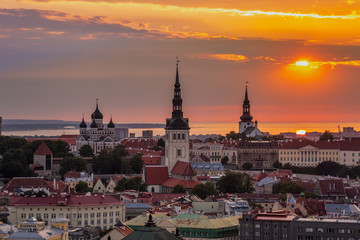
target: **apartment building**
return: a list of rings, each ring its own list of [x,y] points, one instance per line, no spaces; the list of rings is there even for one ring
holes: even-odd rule
[[[99,227],[102,229],[110,229],[116,222],[125,220],[125,204],[111,196],[103,194],[95,194],[93,195],[75,195],[44,197],[23,197],[16,200],[9,207],[10,217],[9,217],[11,224],[22,222],[29,218],[34,217],[39,220],[50,223],[53,219],[60,218],[65,218],[69,220],[69,227],[74,227],[72,228],[90,226]]]

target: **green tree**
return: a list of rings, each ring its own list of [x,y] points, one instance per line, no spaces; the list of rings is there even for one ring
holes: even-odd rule
[[[337,176],[339,173],[340,168],[340,164],[337,163],[332,161],[326,161],[321,163],[316,167],[316,171],[318,175],[326,175]]]
[[[292,167],[290,163],[285,163],[282,168],[285,169],[292,169]]]
[[[241,134],[239,133],[234,132],[236,131],[231,131],[230,133],[226,134],[226,138],[229,139],[233,139],[238,140],[241,136]]]
[[[329,130],[325,130],[325,131],[321,136],[320,134],[319,140],[322,141],[332,141],[334,138],[330,131]]]
[[[75,185],[75,189],[77,193],[83,193],[92,192],[92,189],[88,187],[88,184],[87,183],[83,181],[80,181]]]
[[[93,157],[94,155],[93,150],[91,146],[86,144],[87,145],[83,145],[79,150],[80,156],[83,157]]]
[[[273,193],[276,194],[280,193],[285,194],[285,193],[298,194],[304,191],[303,190],[303,189],[299,183],[295,182],[279,182],[273,185]]]
[[[64,157],[62,161],[60,163],[60,175],[63,176],[68,172],[71,171],[86,171],[87,169],[87,161],[81,158],[77,157]]]
[[[274,162],[273,167],[279,169],[282,167],[282,163],[279,162],[279,161],[275,161],[277,162]]]
[[[4,137],[0,143],[0,154],[3,154],[8,151],[12,149],[18,149],[22,147],[22,146],[26,144],[26,140],[22,138]]]
[[[227,165],[229,161],[229,158],[226,156],[224,156],[221,160],[221,164],[223,165]]]
[[[157,146],[161,148],[164,148],[165,146],[165,142],[163,138],[160,138],[157,142]]]
[[[124,177],[118,182],[116,187],[115,188],[116,191],[133,190],[139,191],[142,192],[147,191],[147,184],[143,182],[141,177],[134,177],[130,179],[128,179]]]
[[[253,168],[253,164],[249,162],[245,162],[242,166],[243,169],[248,170],[252,169]]]
[[[227,172],[225,176],[222,176],[219,180],[216,185],[218,190],[223,193],[251,193],[255,190],[250,180],[250,176],[241,173],[231,172]]]
[[[123,157],[128,156],[128,153],[125,146],[121,145],[117,145],[114,149],[113,152],[117,153],[120,157]]]
[[[134,173],[138,174],[142,172],[141,171],[143,167],[143,162],[141,154],[137,154],[135,155],[130,159],[130,163],[131,169]]]
[[[212,195],[216,195],[217,193],[217,191],[214,184],[210,182],[206,182],[205,184],[199,184],[197,185],[192,189],[191,193],[196,195],[202,199],[204,199],[209,196]]]
[[[182,185],[177,185],[173,188],[172,193],[185,193],[186,191],[185,187]]]

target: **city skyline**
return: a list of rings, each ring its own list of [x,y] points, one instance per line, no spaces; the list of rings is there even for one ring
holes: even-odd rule
[[[115,122],[156,122],[163,123],[171,111],[172,88],[175,77],[175,56],[180,58],[179,72],[182,86],[184,116],[192,122],[238,122],[241,115],[246,82],[248,81],[252,116],[260,122],[360,122],[360,101],[358,76],[360,72],[359,39],[356,29],[360,22],[360,1],[305,1],[298,3],[283,1],[238,2],[234,1],[202,1],[194,3],[187,1],[178,2],[174,1],[99,1],[5,0],[0,11],[0,58],[4,60],[0,67],[0,76],[3,86],[0,91],[0,101],[4,103],[0,110],[4,119],[45,119],[80,120],[84,112],[86,122],[89,113],[93,111],[96,97],[107,119],[112,115]]]

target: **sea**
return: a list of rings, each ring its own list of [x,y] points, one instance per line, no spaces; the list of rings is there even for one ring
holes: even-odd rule
[[[287,132],[295,132],[298,130],[304,130],[307,132],[323,132],[326,130],[333,132],[339,132],[339,128],[342,132],[343,127],[353,127],[356,131],[360,130],[360,122],[336,123],[332,122],[304,123],[289,122],[279,123],[265,122],[263,123],[259,123],[258,128],[263,132],[267,132],[274,135]],[[238,122],[216,122],[199,123],[195,122],[190,124],[190,135],[198,135],[217,134],[224,135],[232,131],[238,132]],[[39,136],[59,136],[65,134],[79,134],[79,129],[70,126],[62,129],[37,130],[5,131],[1,134],[9,136],[30,136],[34,137]],[[136,137],[142,136],[142,131],[147,130],[152,130],[154,136],[158,135],[162,137],[166,131],[162,128],[129,128],[129,133],[135,133]]]

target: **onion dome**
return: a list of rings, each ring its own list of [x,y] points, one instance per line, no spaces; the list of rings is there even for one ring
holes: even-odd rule
[[[103,114],[99,111],[98,104],[98,99],[96,99],[96,108],[94,112],[92,113],[91,118],[94,119],[103,119]]]
[[[95,119],[94,118],[90,126],[92,128],[98,128],[98,126],[96,122],[95,123]]]
[[[115,125],[112,120],[112,118],[111,116],[109,124],[106,126],[109,128],[115,128]]]
[[[87,125],[84,120],[84,116],[83,115],[82,122],[80,124],[80,128],[87,128]]]

